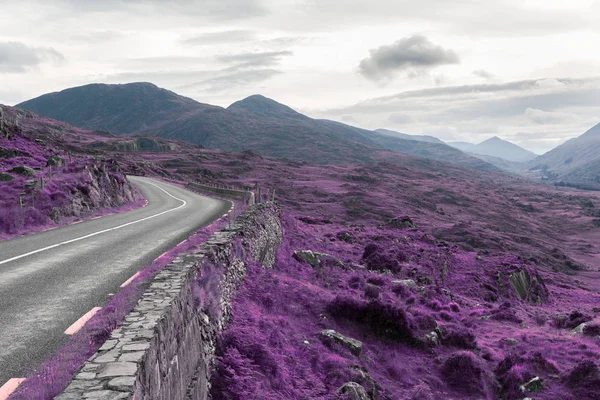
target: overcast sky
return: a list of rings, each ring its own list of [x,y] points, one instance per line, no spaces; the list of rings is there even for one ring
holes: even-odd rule
[[[524,0],[499,2],[487,0],[169,0],[56,0],[52,1],[0,0],[0,103],[12,105],[44,93],[94,82],[117,83],[148,81],[205,103],[225,106],[248,95],[260,93],[315,117],[329,118],[370,129],[386,128],[414,134],[431,134],[447,141],[481,141],[493,136],[503,137],[540,154],[600,122],[600,0]]]

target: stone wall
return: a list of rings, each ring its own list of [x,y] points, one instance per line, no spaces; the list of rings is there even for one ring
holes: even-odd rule
[[[229,320],[231,301],[246,274],[245,254],[269,268],[273,264],[275,251],[281,240],[282,234],[278,206],[273,203],[263,203],[252,206],[230,226],[214,234],[197,253],[179,256],[155,276],[138,304],[95,355],[87,361],[65,391],[55,399],[60,400],[90,399],[115,400],[120,399],[151,400],[207,399],[210,388],[210,375],[215,363],[216,338]]]
[[[188,183],[187,188],[193,191],[204,193],[211,193],[215,194],[229,198],[247,200],[249,204],[255,204],[255,196],[253,192],[249,191],[244,191],[215,186],[205,185],[197,183]]]

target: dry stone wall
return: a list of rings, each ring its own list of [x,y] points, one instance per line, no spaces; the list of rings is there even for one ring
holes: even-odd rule
[[[198,253],[179,256],[156,275],[136,306],[95,355],[87,361],[64,392],[55,399],[62,400],[94,399],[107,400],[129,399],[140,400],[160,400],[207,399],[210,388],[210,375],[215,363],[216,338],[229,320],[231,302],[236,290],[243,282],[246,270],[244,253],[267,267],[272,266],[276,248],[281,241],[282,233],[278,206],[272,202],[253,205],[230,226],[214,234]]]

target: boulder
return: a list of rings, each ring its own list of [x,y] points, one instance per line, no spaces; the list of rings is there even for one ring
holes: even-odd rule
[[[29,167],[25,166],[15,166],[17,167],[13,167],[11,170],[7,171],[13,173],[20,175],[24,177],[34,177],[35,175],[35,170]]]
[[[64,165],[65,160],[61,157],[57,155],[52,155],[54,156],[49,157],[46,164],[47,167],[53,166],[57,166],[60,167]]]
[[[407,287],[416,287],[417,285],[415,281],[411,279],[408,279],[404,280],[393,280],[392,283],[396,284],[400,284]]]
[[[3,148],[5,147],[0,147],[0,158],[13,158],[18,156],[20,152],[17,150],[9,149]]]
[[[345,336],[334,330],[324,330],[320,332],[321,340],[330,340],[345,347],[349,350],[356,356],[360,356],[362,349],[362,342],[352,338]]]
[[[541,277],[533,271],[530,273],[527,269],[522,269],[511,274],[509,280],[519,299],[535,304],[541,304],[548,296],[548,291]]]
[[[295,250],[293,256],[296,260],[307,263],[314,268],[319,267],[321,263],[320,258],[328,255],[326,254],[314,252],[310,250]]]
[[[524,384],[520,386],[520,391],[523,393],[527,392],[531,393],[535,393],[543,389],[543,380],[539,377],[536,376]]]
[[[338,394],[343,395],[350,400],[370,400],[370,399],[364,387],[357,383],[353,382],[348,382],[338,389]]]
[[[411,218],[407,216],[400,216],[402,217],[398,217],[391,219],[388,223],[388,225],[394,228],[403,229],[410,228],[414,228],[415,226]]]
[[[14,180],[14,177],[8,174],[4,173],[0,173],[0,182],[5,182]]]
[[[582,323],[573,329],[569,332],[569,335],[574,336],[574,335],[583,334],[587,325],[586,323]]]

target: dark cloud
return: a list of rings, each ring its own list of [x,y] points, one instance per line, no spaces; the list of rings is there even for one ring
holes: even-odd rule
[[[208,45],[253,41],[257,39],[256,32],[248,30],[227,30],[229,31],[209,32],[181,39],[180,42],[187,45],[195,45],[199,46]]]
[[[374,80],[379,80],[393,77],[397,72],[404,71],[408,71],[410,76],[418,75],[424,71],[428,70],[441,65],[459,63],[459,57],[454,51],[445,49],[442,47],[433,43],[427,38],[421,35],[415,35],[397,41],[393,44],[380,47],[376,49],[370,50],[370,56],[362,60],[359,66],[360,73],[367,78]]]
[[[0,44],[0,73],[21,73],[46,62],[60,62],[65,60],[64,56],[53,48],[39,47],[30,47],[18,42],[5,42]]]
[[[217,56],[217,60],[223,63],[235,64],[232,68],[246,68],[272,66],[279,63],[282,57],[291,56],[293,53],[289,51],[278,51],[274,52],[243,53],[238,54]]]

